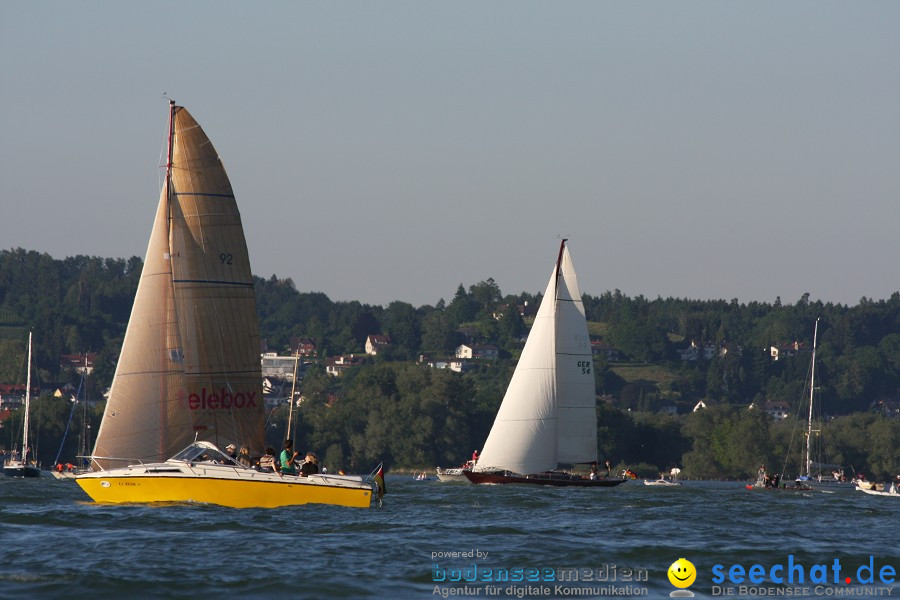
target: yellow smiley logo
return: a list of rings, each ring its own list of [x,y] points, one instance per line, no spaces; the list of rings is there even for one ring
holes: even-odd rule
[[[678,558],[669,568],[667,574],[672,585],[678,588],[686,588],[692,585],[696,578],[696,570],[693,564],[689,561],[683,558]]]

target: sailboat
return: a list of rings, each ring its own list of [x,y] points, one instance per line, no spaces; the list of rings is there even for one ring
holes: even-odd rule
[[[235,507],[269,507],[315,503],[363,507],[371,505],[372,485],[361,477],[324,474],[299,477],[255,470],[235,463],[219,449],[231,444],[249,447],[253,456],[263,456],[265,420],[255,291],[243,229],[233,190],[219,157],[202,128],[185,108],[169,102],[166,174],[142,272],[111,389],[91,457],[91,473],[77,475],[76,482],[96,502],[200,502]]]
[[[534,323],[480,456],[473,469],[462,472],[471,482],[481,484],[505,484],[512,483],[559,486],[612,486],[624,483],[624,479],[580,475],[558,470],[559,466],[597,462],[596,400],[592,358],[584,309],[571,256],[563,238],[552,274]]]
[[[29,444],[29,424],[31,381],[32,343],[32,333],[29,331],[26,385],[22,446],[22,457],[17,457],[15,453],[3,462],[3,474],[7,476],[34,478],[40,477],[41,468],[35,463],[34,459],[28,460],[28,456],[31,451]]]
[[[824,479],[821,475],[817,477],[812,477],[813,435],[820,432],[814,429],[814,413],[815,369],[819,317],[815,323],[811,360],[810,366],[808,412],[805,453],[800,468],[800,473],[793,484],[779,483],[783,477],[783,472],[779,474],[768,474],[762,465],[759,469],[756,482],[745,485],[746,489],[751,490],[763,489],[806,492],[834,485],[845,485],[840,482],[839,476],[833,476],[832,480]]]
[[[797,485],[807,485],[819,490],[853,490],[853,484],[843,480],[843,469],[836,465],[824,465],[820,462],[813,461],[816,452],[814,439],[820,439],[820,430],[814,429],[815,423],[815,389],[817,337],[819,318],[817,318],[815,324],[810,369],[810,382],[808,404],[808,414],[805,452],[799,475],[796,479]],[[826,474],[822,473],[822,468],[826,466],[833,469]],[[814,464],[818,472],[814,475]],[[819,452],[821,456],[821,443]]]

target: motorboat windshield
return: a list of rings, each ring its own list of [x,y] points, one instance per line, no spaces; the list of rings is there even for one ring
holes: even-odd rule
[[[199,441],[201,442],[195,442],[175,455],[170,460],[189,462],[198,462],[214,464],[235,465],[234,461],[211,443]]]

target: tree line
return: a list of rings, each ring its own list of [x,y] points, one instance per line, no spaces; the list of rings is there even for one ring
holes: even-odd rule
[[[809,348],[816,319],[821,319],[817,361],[818,394],[826,414],[833,460],[876,475],[900,469],[898,422],[875,412],[897,401],[900,393],[900,291],[885,300],[861,299],[855,307],[810,300],[808,294],[795,303],[630,297],[617,290],[582,297],[593,336],[620,350],[621,362],[596,358],[601,456],[651,470],[677,464],[701,477],[743,477],[760,462],[770,463],[786,452],[782,423],[771,422],[762,411],[746,411],[751,402],[784,401],[794,409],[803,401],[810,353],[773,361],[768,348],[796,341]],[[504,294],[492,279],[457,288],[450,300],[417,307],[399,300],[384,306],[332,301],[323,293],[298,291],[290,279],[255,277],[261,335],[272,349],[285,351],[292,336],[313,338],[321,356],[362,352],[368,334],[388,334],[394,344],[371,363],[336,379],[326,377],[320,365],[312,365],[303,382],[299,437],[332,463],[361,468],[376,458],[401,467],[454,466],[484,441],[526,335],[528,319],[516,307],[538,307],[541,293]],[[97,351],[93,384],[100,391],[111,381],[143,263],[137,256],[127,260],[80,256],[59,260],[38,252],[16,249],[0,251],[0,382],[21,382],[25,330],[32,329],[41,381],[78,384],[79,376],[59,369],[59,355]],[[464,375],[430,370],[414,362],[421,355],[449,355],[462,341],[493,343],[501,349],[500,359]],[[708,360],[682,361],[678,353],[693,341],[729,350]],[[49,410],[45,435],[62,437],[62,431],[52,431],[69,406]],[[631,378],[622,365],[652,365],[654,374]],[[690,411],[701,400],[710,408],[706,411]],[[271,416],[277,432],[282,414]],[[659,414],[661,408],[678,411],[677,415]]]

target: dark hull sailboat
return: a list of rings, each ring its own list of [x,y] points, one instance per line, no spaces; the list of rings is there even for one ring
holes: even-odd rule
[[[29,461],[28,457],[31,453],[29,442],[29,424],[31,381],[32,343],[32,333],[29,332],[28,343],[28,351],[25,404],[24,409],[23,435],[22,444],[22,455],[21,459],[14,456],[4,461],[3,466],[3,474],[6,476],[15,477],[36,478],[40,477],[41,469],[33,460]]]
[[[470,482],[481,484],[524,484],[563,487],[611,487],[624,483],[626,479],[595,478],[559,471],[560,465],[596,464],[598,459],[596,396],[592,356],[584,308],[572,260],[564,238],[535,320],[480,457],[472,470],[463,472]]]
[[[612,487],[624,483],[626,479],[612,479],[604,478],[592,479],[579,475],[562,472],[547,472],[524,476],[507,472],[480,472],[464,471],[465,476],[473,483],[480,484],[524,484],[561,487]]]

